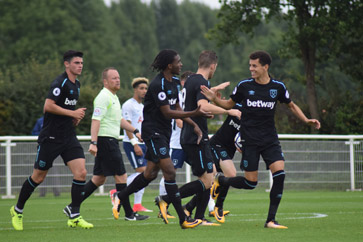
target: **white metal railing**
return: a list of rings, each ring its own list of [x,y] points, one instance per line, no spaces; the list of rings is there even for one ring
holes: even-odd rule
[[[285,184],[328,184],[335,183],[340,185],[347,183],[348,189],[353,191],[363,189],[363,135],[305,135],[295,134],[291,135],[281,134],[279,138],[285,154],[286,161],[286,170],[291,174],[291,180],[287,179]],[[28,167],[34,164],[14,164],[14,159],[16,155],[22,155],[26,157],[26,153],[23,148],[16,152],[12,151],[19,146],[23,146],[28,143],[33,143],[37,140],[37,136],[0,136],[1,149],[0,156],[0,188],[5,188],[6,192],[2,198],[14,198],[12,192],[15,186],[11,184],[14,177],[24,177],[31,174],[13,174],[11,169],[19,166]],[[260,183],[271,186],[272,180],[270,173],[260,169]],[[191,179],[191,173],[190,168],[188,165],[178,173],[185,173],[185,179],[181,182],[189,182]],[[334,177],[330,180],[319,180],[321,176],[332,176],[337,173],[337,177]],[[77,136],[81,142],[90,140],[91,136]],[[238,168],[240,155],[238,153],[234,160]],[[332,166],[349,164],[349,169]],[[350,179],[337,179],[343,175],[349,175]],[[99,190],[99,194],[105,194],[103,185]],[[326,167],[333,170],[321,170],[321,167]],[[311,170],[304,170],[300,168],[302,163],[304,169],[308,168]],[[53,176],[67,176],[63,174],[56,174]],[[296,178],[297,174],[303,176],[302,178]],[[60,184],[61,187],[67,187],[63,184]],[[83,142],[85,146],[89,142]],[[127,163],[127,157],[123,162]],[[120,136],[121,141],[124,136]],[[88,165],[92,168],[92,163]],[[317,164],[320,168],[315,168]],[[311,174],[317,174],[312,177]],[[3,195],[5,193],[0,190]]]

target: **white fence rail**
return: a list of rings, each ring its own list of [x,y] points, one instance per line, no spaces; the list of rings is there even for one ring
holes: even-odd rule
[[[285,169],[287,174],[285,181],[285,189],[318,189],[341,190],[359,190],[363,189],[363,135],[279,135],[286,161]],[[14,194],[18,193],[24,181],[32,172],[34,162],[36,154],[36,136],[0,136],[0,193],[3,198],[13,198]],[[67,167],[65,167],[61,159],[57,158],[44,183],[39,186],[40,189],[57,188],[60,192],[68,190],[71,184],[72,176]],[[87,180],[92,176],[94,158],[87,152],[90,136],[78,136],[85,151],[86,159],[86,167],[88,171]],[[259,187],[269,188],[271,183],[270,173],[265,168],[265,166],[261,158],[259,170]],[[189,165],[177,170],[177,184],[183,184],[192,179]],[[105,185],[100,188],[99,194],[104,194],[104,190],[109,190],[114,188],[113,180],[111,177]],[[133,170],[124,153],[122,153],[128,174],[133,173]],[[238,175],[240,174],[239,165],[241,155],[237,152],[234,161],[238,171]],[[159,179],[155,179],[149,186],[156,189],[158,187]]]

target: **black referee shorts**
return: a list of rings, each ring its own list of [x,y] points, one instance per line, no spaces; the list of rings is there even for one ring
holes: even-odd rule
[[[121,175],[125,174],[126,172],[120,149],[118,140],[114,138],[110,137],[98,137],[97,144],[98,152],[97,150],[97,155],[95,158],[95,166],[94,164],[93,174],[96,175],[110,176]]]

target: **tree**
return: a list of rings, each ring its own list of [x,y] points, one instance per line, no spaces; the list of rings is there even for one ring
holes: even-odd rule
[[[287,21],[288,25],[288,30],[284,35],[284,41],[286,45],[283,53],[301,58],[303,62],[307,89],[307,100],[311,117],[319,119],[320,115],[317,98],[315,83],[315,71],[316,63],[325,61],[330,56],[338,55],[339,51],[345,43],[344,37],[348,33],[355,33],[357,30],[360,35],[354,35],[357,39],[362,37],[362,28],[360,23],[363,10],[363,5],[360,0],[345,1],[335,0],[303,1],[297,0],[263,1],[253,0],[235,1],[221,0],[222,6],[218,16],[220,21],[209,33],[210,38],[216,39],[219,44],[232,43],[238,43],[240,33],[247,33],[253,35],[255,28],[264,21],[268,21],[275,18],[281,21]],[[361,58],[356,61],[361,63]],[[356,23],[352,26],[350,23]]]

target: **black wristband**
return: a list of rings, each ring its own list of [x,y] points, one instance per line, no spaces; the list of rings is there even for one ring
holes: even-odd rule
[[[140,130],[136,129],[133,131],[133,134],[137,135],[136,134],[140,132],[138,131]]]
[[[90,144],[97,145],[97,141],[91,141]]]

